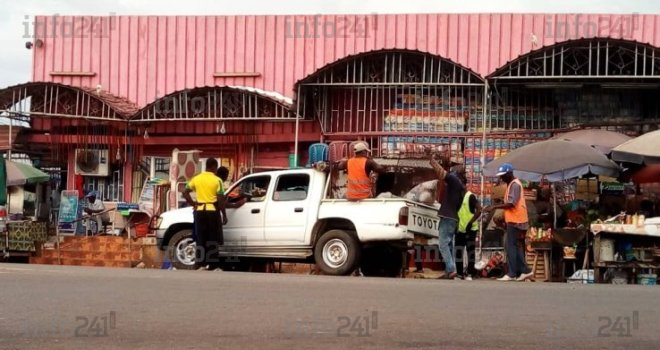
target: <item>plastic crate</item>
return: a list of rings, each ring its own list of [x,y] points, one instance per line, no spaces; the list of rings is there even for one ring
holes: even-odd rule
[[[655,286],[657,281],[657,275],[653,274],[640,274],[638,275],[637,276],[637,284]]]

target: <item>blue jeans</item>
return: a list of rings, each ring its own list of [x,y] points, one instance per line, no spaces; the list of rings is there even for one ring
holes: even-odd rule
[[[525,261],[524,248],[524,243],[519,242],[518,236],[521,231],[512,225],[507,224],[506,242],[506,246],[508,270],[508,275],[514,279],[524,273],[529,273],[530,270]]]
[[[453,246],[454,238],[457,228],[457,221],[455,220],[444,218],[440,218],[439,229],[439,249],[442,256],[443,261],[445,264],[445,273],[452,273],[456,272],[455,261],[453,255]]]

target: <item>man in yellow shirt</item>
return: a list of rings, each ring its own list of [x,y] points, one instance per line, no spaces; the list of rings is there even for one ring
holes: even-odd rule
[[[196,261],[200,269],[207,269],[212,265],[218,265],[219,261],[218,253],[222,240],[222,227],[218,210],[225,214],[224,207],[224,190],[222,180],[215,175],[219,164],[215,158],[207,158],[205,171],[192,178],[187,184],[183,195],[189,205],[194,208],[194,229],[196,238],[197,252]],[[190,193],[195,191],[197,200],[193,201]],[[226,223],[226,214],[222,220]]]

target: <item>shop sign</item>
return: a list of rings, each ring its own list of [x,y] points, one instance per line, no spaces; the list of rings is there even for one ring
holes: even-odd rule
[[[150,215],[153,215],[153,211],[154,189],[154,184],[150,182],[150,178],[144,181],[142,193],[140,194],[139,205],[140,210],[146,212]]]
[[[60,202],[58,224],[58,229],[60,233],[75,234],[78,222],[76,221],[78,217],[79,197],[78,191],[75,190],[71,191],[62,191]]]
[[[623,183],[615,182],[601,182],[600,185],[601,194],[621,194],[624,192],[625,186]]]

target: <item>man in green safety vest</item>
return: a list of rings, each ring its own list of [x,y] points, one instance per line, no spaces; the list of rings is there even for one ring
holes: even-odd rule
[[[464,280],[471,280],[477,273],[475,266],[476,258],[475,254],[476,242],[476,237],[479,230],[480,219],[482,208],[475,194],[466,190],[460,207],[458,213],[458,225],[457,229],[458,233],[455,239],[455,245],[457,250],[461,252],[461,259],[459,264],[457,264],[457,271],[459,276],[463,276]],[[465,172],[456,172],[463,175],[458,177],[466,184],[467,180],[465,176]]]

